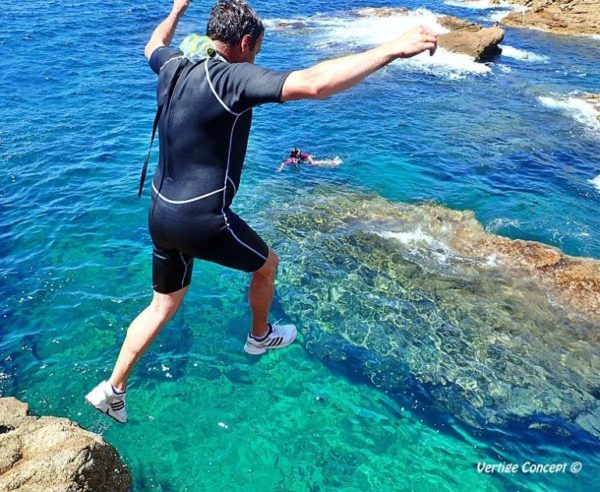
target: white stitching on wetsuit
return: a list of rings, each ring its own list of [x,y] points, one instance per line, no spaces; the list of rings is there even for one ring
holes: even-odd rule
[[[238,114],[232,126],[230,136],[228,156],[224,185],[225,189],[227,185],[227,180],[230,179],[228,174],[229,172],[232,149],[234,131],[237,123],[241,115],[253,108],[247,108],[247,109]],[[226,227],[235,239],[241,244],[253,252],[266,261],[267,258],[239,239],[236,235],[231,228],[226,216],[225,209],[226,194],[224,191],[223,195],[222,214],[224,218]]]
[[[208,59],[209,61],[208,57],[206,61],[204,64],[208,83],[213,94],[221,105],[231,114],[235,116],[238,116],[243,113],[236,113],[229,108],[223,101],[217,93],[212,83],[209,72],[208,67]]]
[[[267,258],[257,251],[239,239],[230,227],[227,224],[227,229],[238,242],[247,248],[266,261],[268,259]]]
[[[224,191],[225,187],[206,194],[201,196],[185,200],[178,201],[169,199],[162,195],[159,191],[152,182],[152,188],[158,196],[164,201],[171,204],[179,205],[183,204],[187,204],[198,201],[218,193]]]
[[[181,285],[182,289],[184,286],[185,280],[189,265],[191,263],[192,259],[188,260],[190,261],[186,263],[182,253],[180,251],[179,253],[180,257],[185,266],[184,274],[183,275]]]
[[[165,66],[172,61],[177,60],[179,60],[185,57],[182,56],[178,56],[176,57],[171,58],[168,60],[159,68],[159,73],[163,68]]]
[[[237,189],[235,184],[233,180],[229,177],[227,177],[228,181],[232,184],[234,191],[234,195],[237,194]]]

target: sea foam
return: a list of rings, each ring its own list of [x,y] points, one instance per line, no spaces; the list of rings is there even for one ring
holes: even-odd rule
[[[571,96],[562,98],[545,96],[541,96],[537,99],[545,106],[554,109],[560,110],[584,126],[596,132],[600,132],[600,123],[597,118],[598,112],[593,105],[580,98]]]
[[[504,2],[497,4],[493,4],[488,1],[484,0],[465,1],[455,0],[451,0],[444,2],[446,5],[464,8],[479,10],[497,9],[503,7],[508,7],[511,5]]]
[[[462,8],[465,8],[477,10],[491,10],[494,12],[487,18],[492,21],[498,22],[500,21],[509,14],[513,12],[523,12],[528,10],[528,8],[520,5],[512,4],[503,1],[499,3],[491,3],[485,0],[464,1],[456,0],[445,1],[446,5]]]
[[[266,22],[267,26],[290,31],[296,31],[300,34],[310,32],[315,49],[322,50],[340,47],[345,51],[349,48],[357,50],[373,47],[391,40],[414,26],[425,25],[440,35],[449,31],[438,23],[438,15],[426,9],[420,8],[405,14],[382,17],[364,17],[352,16],[346,13],[335,16],[319,15],[304,19],[271,19]],[[452,79],[462,78],[471,74],[487,74],[492,70],[487,65],[475,62],[473,58],[467,55],[450,52],[439,47],[434,56],[430,56],[427,51],[412,58],[395,61],[394,65],[405,69],[425,72]],[[298,29],[300,23],[302,29]]]
[[[455,256],[454,252],[447,244],[425,232],[419,225],[416,229],[404,232],[384,231],[373,231],[378,235],[386,239],[392,239],[398,241],[406,247],[408,251],[421,254],[427,253],[441,263],[445,263],[451,258]]]
[[[524,61],[533,62],[546,62],[550,59],[546,56],[537,54],[523,50],[507,45],[498,45],[502,50],[502,56]]]
[[[600,176],[599,174],[596,178],[589,180],[590,183],[595,186],[595,187],[599,192],[600,190]]]

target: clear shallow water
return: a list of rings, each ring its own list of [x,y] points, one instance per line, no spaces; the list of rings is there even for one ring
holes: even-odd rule
[[[311,239],[302,252],[316,248],[311,271],[306,270],[289,237],[313,237],[320,229],[303,218],[295,229],[285,214],[275,220],[268,210],[298,203],[319,184],[353,193],[366,189],[392,202],[420,203],[431,199],[452,208],[472,210],[488,230],[516,238],[540,240],[573,255],[600,258],[599,192],[592,182],[600,173],[600,138],[592,120],[563,102],[576,93],[599,91],[600,42],[508,29],[504,44],[548,59],[501,56],[483,74],[451,56],[442,63],[395,64],[350,91],[326,101],[264,107],[257,111],[238,208],[282,254],[282,278],[273,315],[298,322],[304,339],[291,350],[254,361],[240,351],[249,320],[245,303],[246,275],[199,263],[186,305],[139,364],[130,391],[131,424],[121,428],[83,405],[82,396],[96,381],[107,376],[130,319],[148,302],[151,255],[145,221],[146,200],[136,198],[136,181],[149,136],[153,110],[154,78],[140,55],[149,33],[163,14],[158,9],[121,2],[73,2],[57,4],[37,1],[4,9],[0,45],[7,55],[0,62],[0,100],[4,109],[0,133],[0,307],[0,393],[25,399],[36,413],[64,415],[107,437],[131,467],[137,490],[353,490],[590,490],[600,468],[598,438],[581,428],[573,411],[532,417],[474,423],[465,418],[466,400],[424,380],[411,359],[385,359],[376,344],[368,349],[347,341],[362,317],[372,319],[361,305],[349,311],[352,327],[343,317],[330,316],[326,330],[298,308],[313,300],[318,313],[327,307],[318,296],[321,279],[351,280],[353,249],[339,251],[325,267],[318,263],[326,249]],[[254,2],[264,19],[310,17],[316,23],[309,32],[269,31],[259,62],[275,68],[307,65],[337,53],[370,45],[389,25],[353,25],[360,37],[342,39],[331,25],[349,23],[348,10],[370,3],[335,2]],[[583,462],[579,475],[478,475],[476,462],[526,462]],[[290,145],[297,145],[325,158],[338,155],[345,161],[339,168],[274,171]],[[482,21],[491,13],[432,2],[426,8]],[[179,28],[179,37],[204,25],[203,7],[194,4]],[[405,341],[392,323],[383,327],[392,344]],[[563,349],[543,343],[549,362]],[[593,365],[581,368],[590,385]],[[530,395],[527,385],[515,385],[512,390]],[[415,299],[416,283],[401,299]],[[425,335],[435,325],[416,325]],[[392,301],[379,292],[374,302]]]

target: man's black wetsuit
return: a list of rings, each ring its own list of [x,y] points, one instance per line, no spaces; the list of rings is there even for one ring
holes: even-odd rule
[[[263,240],[240,218],[230,210],[231,203],[238,189],[252,120],[252,108],[262,103],[279,102],[284,81],[289,73],[274,72],[249,63],[228,63],[219,56],[194,63],[185,60],[180,50],[169,47],[160,47],[150,57],[150,66],[159,76],[157,96],[160,103],[167,94],[173,78],[180,67],[170,101],[159,122],[159,162],[152,184],[152,201],[149,211],[149,229],[154,244],[153,259],[153,288],[160,293],[171,293],[190,284],[194,257],[203,259],[236,269],[251,272],[258,270],[266,261],[269,249]]]

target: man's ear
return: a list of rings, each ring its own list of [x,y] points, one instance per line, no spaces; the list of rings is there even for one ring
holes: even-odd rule
[[[240,47],[243,55],[253,50],[255,44],[255,40],[254,39],[251,35],[247,34],[242,37],[240,44]]]

